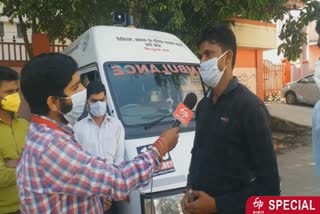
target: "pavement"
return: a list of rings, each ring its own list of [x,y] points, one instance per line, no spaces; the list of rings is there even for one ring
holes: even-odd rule
[[[277,103],[266,103],[266,105],[271,115],[271,116],[300,125],[311,127],[312,125],[312,115],[313,107],[300,105],[292,105]]]
[[[289,196],[293,195],[300,196],[320,196],[320,177],[316,175],[315,162],[314,162],[312,146],[311,142],[306,145],[298,147],[283,154],[277,155],[278,161],[278,165],[281,178],[281,186],[282,194]]]
[[[297,195],[301,196],[305,195],[312,196],[320,196],[320,177],[316,175],[315,162],[314,162],[311,138],[311,134],[302,134],[304,135],[295,138],[297,142],[302,139],[303,143],[300,142],[300,146],[295,147],[281,154],[277,155],[279,170],[281,178],[281,187],[283,195]],[[284,121],[288,121],[294,124],[310,127],[312,126],[312,116],[313,106],[291,105],[276,103],[267,103],[266,105],[271,115],[272,116]]]

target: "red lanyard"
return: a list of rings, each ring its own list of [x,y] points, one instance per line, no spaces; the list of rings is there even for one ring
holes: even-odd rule
[[[60,127],[56,124],[48,120],[35,115],[33,115],[32,118],[32,122],[38,123],[39,124],[43,124],[51,128],[56,130],[63,131],[61,127]]]

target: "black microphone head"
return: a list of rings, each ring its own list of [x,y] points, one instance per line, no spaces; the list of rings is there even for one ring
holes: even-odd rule
[[[195,93],[191,92],[192,93],[188,93],[183,102],[185,106],[186,105],[191,111],[193,109],[197,102],[197,97]]]

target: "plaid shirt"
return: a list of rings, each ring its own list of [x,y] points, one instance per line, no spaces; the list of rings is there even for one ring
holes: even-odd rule
[[[132,161],[123,163],[118,166],[110,165],[106,164],[104,159],[93,156],[88,153],[84,152],[74,138],[72,128],[62,124],[58,124],[46,117],[42,117],[34,116],[26,138],[26,144],[17,167],[17,179],[22,213],[73,213],[77,214],[82,213],[103,213],[102,206],[99,199],[101,197],[110,197],[116,200],[121,200],[125,199],[128,193],[141,185],[146,185],[151,177],[151,172],[159,163],[157,159],[157,154],[154,150],[150,150],[138,156]],[[42,123],[34,122],[37,118],[43,121]]]

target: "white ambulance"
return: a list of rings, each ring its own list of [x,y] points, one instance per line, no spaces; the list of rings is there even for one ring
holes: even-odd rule
[[[125,129],[126,137],[125,147],[126,151],[126,159],[130,160],[147,149],[157,138],[162,131],[171,127],[174,121],[172,114],[178,104],[182,102],[187,94],[191,92],[195,93],[199,101],[203,96],[203,87],[199,74],[199,60],[193,53],[182,41],[172,34],[156,31],[132,28],[109,26],[97,26],[89,29],[67,48],[62,53],[73,57],[79,65],[82,80],[84,85],[94,80],[100,80],[106,85],[109,114],[120,119]],[[153,178],[149,185],[138,189],[130,193],[129,199],[120,203],[120,214],[149,214],[153,213],[162,214],[169,214],[181,213],[180,203],[187,181],[187,177],[194,137],[195,123],[193,119],[188,127],[182,126],[179,142],[175,149],[166,156],[160,168],[153,173]]]

